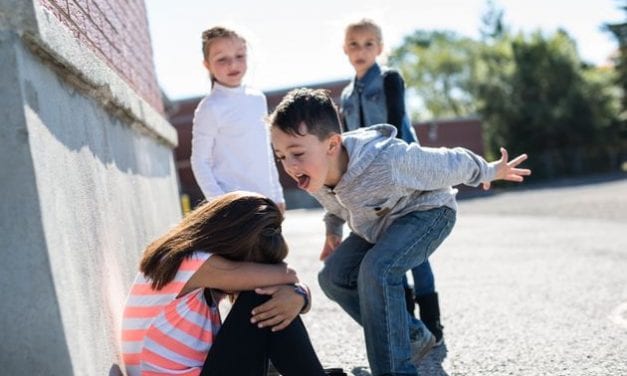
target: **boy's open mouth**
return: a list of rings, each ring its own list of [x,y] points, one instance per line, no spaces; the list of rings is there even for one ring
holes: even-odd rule
[[[298,188],[305,190],[308,185],[310,180],[309,176],[302,174],[304,175],[300,175],[296,176],[296,179],[298,183]]]

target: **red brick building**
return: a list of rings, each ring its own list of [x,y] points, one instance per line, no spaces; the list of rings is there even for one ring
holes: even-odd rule
[[[190,165],[193,112],[203,96],[173,101],[168,111],[171,124],[177,129],[179,144],[175,151],[176,165],[179,176],[181,194],[188,195],[193,206],[204,198],[202,193],[195,181]],[[426,122],[413,124],[422,145],[435,147],[444,146],[450,147],[457,146],[463,146],[481,155],[484,151],[481,124],[479,120],[474,118]],[[297,189],[294,181],[285,174],[281,166],[278,166],[281,184],[283,186],[288,208],[306,207],[315,205],[309,195]],[[339,104],[339,100],[342,88],[348,84],[348,79],[305,86],[312,88],[323,88],[329,90],[334,101]],[[269,111],[273,111],[285,94],[293,88],[286,88],[264,92],[267,98]]]
[[[153,53],[150,39],[146,9],[144,1],[129,1],[123,2],[104,0],[40,0],[41,5],[53,14],[63,25],[69,29],[77,41],[89,49],[98,56],[114,70],[145,100],[159,112],[163,113],[163,105],[152,59]]]
[[[462,146],[480,155],[484,155],[484,147],[481,122],[478,118],[460,118],[456,119],[439,120],[415,123],[414,127],[421,145],[432,147],[453,147]]]

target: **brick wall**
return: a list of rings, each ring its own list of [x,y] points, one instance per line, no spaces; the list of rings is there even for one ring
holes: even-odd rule
[[[432,147],[440,147],[442,146],[450,148],[460,146],[464,147],[482,156],[484,155],[484,146],[482,125],[480,119],[476,118],[438,120],[413,124],[421,145]]]
[[[39,0],[43,7],[48,10],[65,26],[69,29],[77,40],[98,55],[113,69],[143,98],[159,112],[164,113],[163,106],[152,59],[153,57],[145,6],[143,0]]]

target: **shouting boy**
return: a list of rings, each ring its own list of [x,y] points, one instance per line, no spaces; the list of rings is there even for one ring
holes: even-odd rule
[[[501,160],[488,163],[481,157],[464,148],[429,148],[407,143],[395,137],[397,128],[386,124],[375,125],[342,134],[338,111],[325,90],[295,89],[286,95],[269,118],[273,148],[287,174],[297,181],[299,187],[314,196],[325,209],[326,237],[321,257],[326,262],[318,277],[321,288],[328,297],[339,304],[364,330],[367,354],[372,375],[416,375],[415,364],[434,346],[435,338],[420,321],[411,320],[406,309],[402,279],[407,271],[425,262],[452,230],[456,217],[455,185],[462,183],[473,186],[481,184],[488,190],[491,182],[499,179],[520,182],[531,170],[516,167],[528,157],[523,154],[510,161],[506,150],[501,147]],[[352,232],[342,242],[342,228],[345,221]]]

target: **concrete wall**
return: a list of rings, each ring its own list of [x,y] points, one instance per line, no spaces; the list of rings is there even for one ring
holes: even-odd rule
[[[160,106],[150,103],[152,96],[141,90],[85,43],[39,1],[0,0],[0,227],[0,332],[4,335],[0,345],[0,373],[10,375],[110,375],[119,373],[119,329],[124,299],[137,268],[138,257],[147,243],[181,218],[177,183],[172,151],[177,142],[176,133],[163,117]]]

